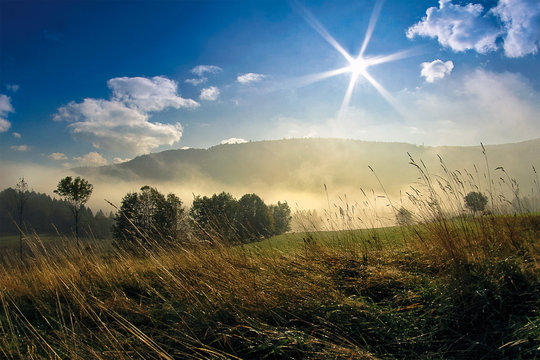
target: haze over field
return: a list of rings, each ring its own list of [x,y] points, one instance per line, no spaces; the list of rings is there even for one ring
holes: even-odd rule
[[[96,184],[90,207],[105,208],[104,198],[118,203],[123,195],[147,183],[164,191],[176,191],[189,203],[193,194],[229,191],[237,195],[257,191],[269,201],[288,200],[306,208],[324,203],[323,187],[326,183],[333,195],[380,188],[367,166],[371,164],[387,189],[396,196],[417,178],[413,168],[408,165],[407,151],[438,170],[438,153],[456,170],[478,166],[480,177],[486,171],[479,144],[524,143],[487,147],[492,169],[501,165],[528,190],[532,180],[532,166],[539,168],[536,154],[540,153],[540,90],[540,3],[536,0],[460,1],[356,1],[246,1],[110,2],[46,1],[32,3],[0,0],[0,187],[13,186],[19,177],[25,177],[34,190],[50,193],[62,176],[76,173],[72,168],[106,166],[97,170],[76,170]],[[354,139],[350,140],[322,140],[318,138]]]

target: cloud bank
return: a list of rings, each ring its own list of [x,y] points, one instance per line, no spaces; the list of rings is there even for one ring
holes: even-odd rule
[[[426,37],[437,39],[440,44],[457,52],[469,50],[474,50],[481,54],[496,50],[498,38],[502,38],[505,55],[509,57],[520,57],[537,52],[540,39],[540,3],[536,0],[500,0],[497,6],[487,11],[481,4],[470,3],[466,5],[453,4],[451,0],[439,0],[439,7],[431,7],[427,9],[425,17],[419,22],[408,29],[406,33],[407,37],[411,39],[417,36]]]
[[[108,85],[112,91],[111,100],[86,98],[81,103],[71,102],[65,106],[59,108],[53,119],[57,121],[66,121],[70,123],[68,127],[75,138],[90,142],[96,148],[128,153],[136,155],[147,153],[163,144],[171,145],[181,140],[183,129],[180,123],[170,124],[149,121],[152,112],[156,112],[171,108],[184,108],[193,109],[200,105],[195,100],[181,98],[177,93],[177,83],[163,76],[158,76],[151,78],[136,77],[132,78],[122,77],[109,80]]]

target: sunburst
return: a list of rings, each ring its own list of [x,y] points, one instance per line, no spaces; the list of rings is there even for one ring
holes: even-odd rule
[[[340,114],[348,109],[355,87],[359,80],[363,78],[369,82],[387,102],[397,110],[397,103],[391,94],[369,73],[368,68],[385,63],[398,60],[412,56],[412,50],[406,50],[387,55],[373,56],[365,56],[364,53],[370,41],[382,8],[383,1],[378,0],[371,15],[366,34],[363,40],[359,54],[355,57],[345,50],[308,10],[301,6],[297,5],[299,12],[310,25],[336,50],[346,59],[347,65],[341,68],[336,69],[317,74],[310,75],[303,78],[303,83],[306,84],[316,82],[331,77],[346,73],[350,73],[350,78],[340,110]]]

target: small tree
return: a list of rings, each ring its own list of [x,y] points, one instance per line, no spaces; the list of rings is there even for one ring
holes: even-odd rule
[[[274,224],[274,235],[282,234],[290,230],[291,226],[291,211],[289,206],[286,202],[282,203],[278,201],[277,205],[270,205],[269,208],[271,214],[273,218]]]
[[[24,208],[25,204],[29,197],[28,186],[27,182],[25,181],[23,176],[23,178],[19,178],[19,180],[16,185],[17,197],[18,222],[18,227],[20,238],[20,256],[22,260],[22,250],[23,244],[22,239],[23,235],[22,228],[23,216]]]
[[[471,210],[475,214],[479,211],[483,211],[488,203],[488,199],[485,195],[480,192],[470,192],[464,198],[465,202],[465,206]]]
[[[63,198],[69,205],[75,220],[75,230],[77,241],[79,238],[79,214],[84,204],[88,201],[93,190],[93,185],[86,180],[79,177],[73,179],[71,176],[67,176],[58,182],[57,188],[54,192]]]
[[[397,211],[396,216],[396,220],[398,224],[398,225],[403,226],[411,225],[413,222],[413,213],[404,207],[402,207]]]

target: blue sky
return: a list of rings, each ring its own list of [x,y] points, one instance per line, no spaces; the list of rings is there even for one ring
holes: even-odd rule
[[[381,141],[396,141],[430,145],[470,145],[514,142],[540,137],[540,57],[540,2],[536,0],[462,1],[272,1],[34,1],[0,1],[0,165],[8,163],[32,163],[60,168],[118,163],[141,154],[175,148],[212,146],[223,142],[310,137],[333,137]],[[334,70],[335,76],[320,76]]]

